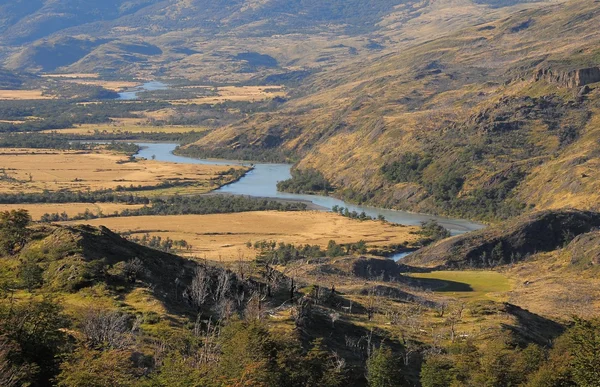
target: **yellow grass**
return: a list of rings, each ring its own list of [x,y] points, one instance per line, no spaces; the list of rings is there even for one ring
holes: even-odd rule
[[[99,74],[97,73],[72,73],[70,74],[46,74],[42,75],[42,77],[53,78],[65,78],[69,79],[90,78],[99,78]]]
[[[365,240],[369,246],[385,246],[391,244],[416,241],[417,236],[409,233],[417,228],[396,226],[375,221],[358,221],[330,213],[312,211],[310,212],[253,212],[230,214],[162,216],[153,216],[110,218],[74,222],[81,224],[103,225],[117,232],[130,232],[139,237],[146,233],[176,240],[185,240],[193,246],[189,254],[201,258],[228,261],[239,259],[254,259],[257,251],[246,247],[246,243],[265,240],[297,244],[315,244],[325,247],[331,239],[339,243],[350,243]]]
[[[119,186],[155,186],[165,181],[185,181],[195,184],[195,193],[200,186],[202,192],[207,192],[214,188],[215,182],[210,180],[217,178],[219,173],[229,170],[231,166],[198,165],[169,163],[147,160],[119,164],[126,160],[126,156],[104,151],[85,152],[23,149],[0,149],[0,192],[39,192],[45,190],[54,191],[64,189],[75,191],[113,189]]]
[[[50,214],[57,213],[61,214],[64,212],[71,217],[83,213],[88,210],[97,216],[101,212],[105,215],[112,214],[116,211],[120,212],[123,210],[127,209],[131,210],[143,207],[143,205],[131,205],[115,203],[74,203],[52,204],[41,203],[39,204],[0,204],[0,211],[6,211],[24,209],[29,212],[33,220],[39,220],[41,216],[47,213]]]
[[[109,90],[115,91],[119,92],[127,89],[135,87],[141,84],[137,82],[119,81],[90,80],[70,79],[67,82],[85,85],[99,86]]]
[[[0,100],[39,100],[52,99],[52,97],[42,95],[42,90],[0,90]]]
[[[287,94],[282,86],[225,86],[217,88],[218,96],[209,96],[186,100],[176,100],[172,103],[187,104],[191,103],[202,104],[213,104],[228,101],[238,101],[252,102],[281,97],[285,97]],[[202,89],[207,87],[198,87]]]

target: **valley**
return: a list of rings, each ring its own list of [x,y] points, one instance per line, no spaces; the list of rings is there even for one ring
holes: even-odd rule
[[[278,0],[110,0],[102,2],[0,0],[0,385],[81,387],[294,386],[536,387],[597,386],[600,382],[600,281],[600,87],[600,7],[595,0],[288,1]]]

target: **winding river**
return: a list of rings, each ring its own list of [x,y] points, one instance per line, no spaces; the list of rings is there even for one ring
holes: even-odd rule
[[[374,217],[382,215],[390,222],[407,225],[419,225],[423,222],[433,219],[451,231],[455,235],[483,228],[482,224],[466,220],[378,208],[374,207],[347,203],[342,200],[327,196],[278,192],[276,186],[279,181],[285,180],[291,177],[290,171],[292,166],[288,164],[253,164],[254,168],[238,181],[220,188],[215,192],[220,193],[258,197],[303,201],[312,203],[325,211],[329,211],[334,206],[346,207],[351,211],[364,212],[368,215]],[[149,159],[153,158],[160,161],[193,164],[229,165],[248,165],[250,164],[238,161],[210,159],[196,159],[174,155],[173,152],[178,145],[173,143],[136,143],[142,148],[136,156]]]

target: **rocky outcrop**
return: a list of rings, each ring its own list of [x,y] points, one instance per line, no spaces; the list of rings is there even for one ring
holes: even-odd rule
[[[589,232],[600,226],[600,213],[575,210],[562,210],[558,211],[543,211],[519,218],[511,222],[490,227],[486,229],[445,240],[420,250],[403,259],[403,263],[412,266],[438,267],[442,268],[491,267],[520,261],[529,255],[541,252],[552,251],[562,247],[578,236]]]
[[[544,80],[548,82],[557,84],[562,87],[571,88],[578,88],[593,83],[600,82],[600,67],[590,67],[568,71],[562,71],[550,69],[539,69],[534,76],[534,81]]]
[[[571,256],[571,264],[576,265],[588,266],[589,265],[596,266],[600,265],[600,230],[588,233],[577,236],[567,247],[566,250]]]

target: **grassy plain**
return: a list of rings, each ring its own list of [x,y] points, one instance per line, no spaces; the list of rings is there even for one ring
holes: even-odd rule
[[[131,205],[116,203],[39,203],[37,204],[0,204],[0,211],[6,211],[24,209],[29,212],[33,220],[39,220],[43,214],[65,213],[70,217],[78,215],[83,213],[88,210],[97,216],[100,212],[105,215],[112,214],[116,211],[120,212],[126,209],[133,210],[143,207],[143,205]]]
[[[318,212],[249,212],[245,213],[204,215],[151,216],[108,218],[73,222],[79,224],[103,225],[114,231],[142,237],[145,233],[175,240],[185,240],[192,245],[191,255],[212,260],[232,261],[241,258],[254,259],[257,250],[246,247],[246,243],[266,240],[289,243],[319,245],[325,248],[330,240],[334,240],[338,243],[353,243],[362,240],[366,241],[368,246],[381,247],[392,244],[417,241],[418,235],[409,233],[418,229],[414,227],[404,227],[376,221],[358,221],[330,213]]]
[[[1,149],[0,154],[0,192],[10,193],[66,190],[77,191],[112,189],[121,186],[125,187],[134,186],[155,187],[166,181],[184,183],[195,193],[203,193],[214,189],[217,178],[232,167],[228,166],[198,165],[167,163],[149,160],[127,162],[127,156],[104,151],[66,151],[31,149]],[[223,182],[228,181],[228,177],[224,176]]]
[[[242,102],[253,102],[271,99],[277,97],[285,97],[287,94],[283,86],[223,86],[214,88],[217,94],[218,95],[202,97],[186,100],[174,100],[173,103],[186,104],[215,104],[229,101]],[[190,88],[207,89],[203,85],[199,87],[187,87]]]
[[[0,100],[41,100],[52,99],[52,96],[43,95],[43,92],[40,90],[0,90]]]

